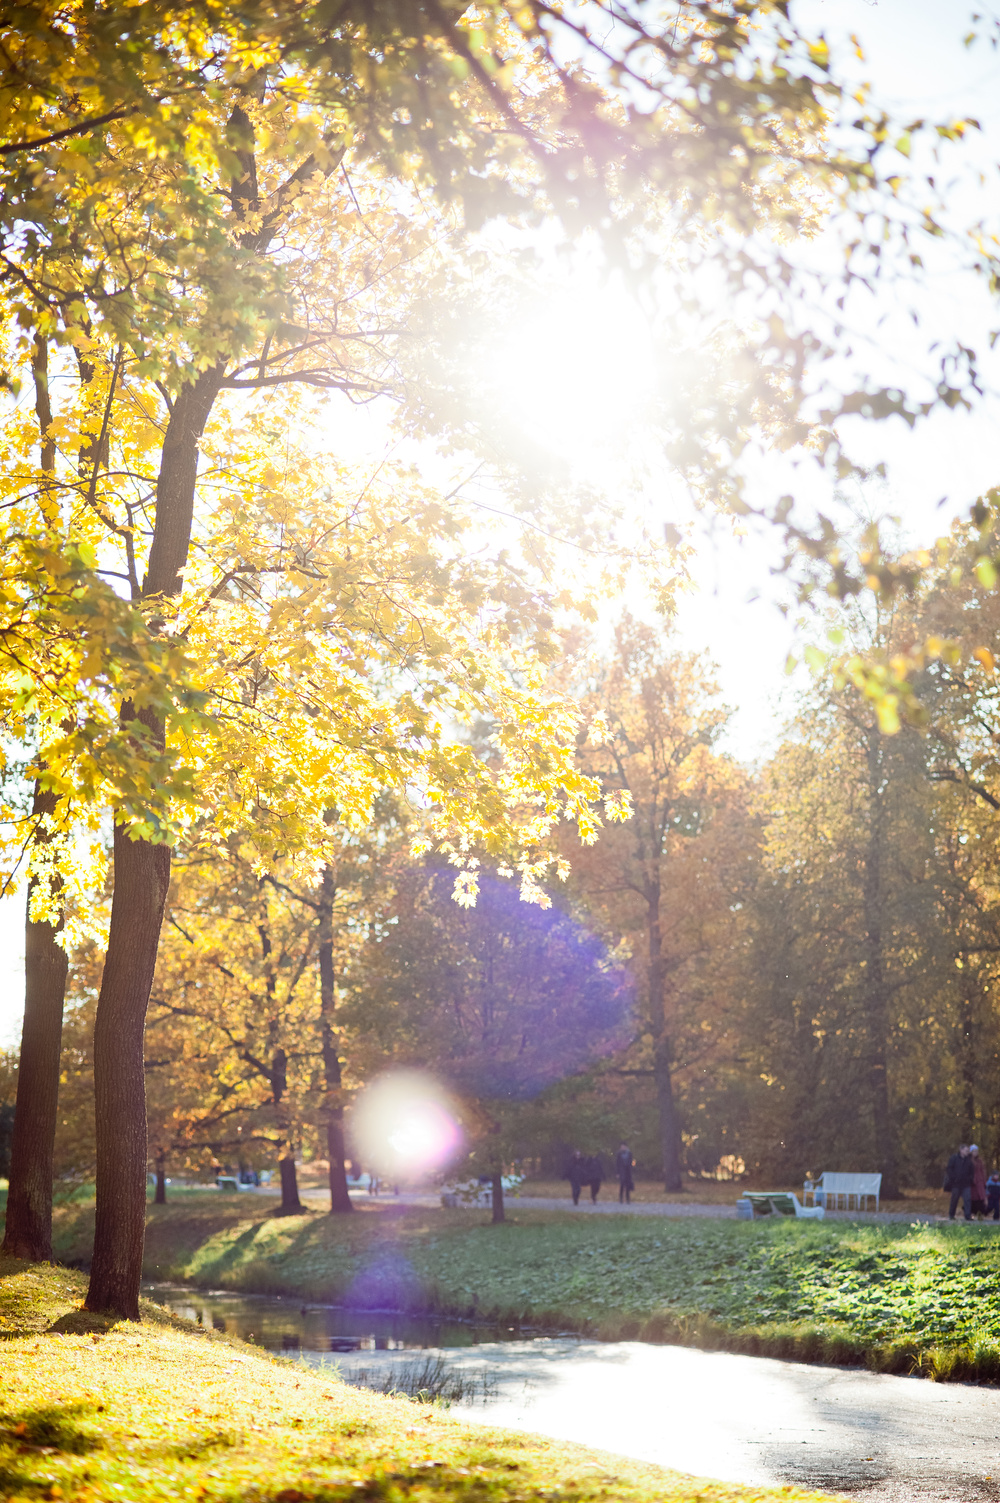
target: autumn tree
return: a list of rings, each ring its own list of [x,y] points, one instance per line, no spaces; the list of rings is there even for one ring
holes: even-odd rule
[[[438,839],[520,859],[533,891],[540,839],[567,806],[590,833],[589,787],[572,764],[572,713],[536,698],[549,594],[499,552],[484,570],[456,556],[454,511],[392,484],[356,518],[357,483],[320,477],[308,446],[287,437],[305,418],[278,395],[247,422],[245,397],[301,385],[363,398],[395,394],[407,295],[389,275],[411,265],[412,220],[442,225],[424,190],[471,222],[555,209],[571,229],[593,224],[622,242],[657,192],[692,235],[686,273],[709,255],[736,287],[758,270],[778,300],[794,281],[765,226],[793,234],[816,219],[810,175],[830,194],[872,184],[885,127],[875,120],[855,153],[821,149],[828,104],[837,97],[825,47],[798,37],[782,4],[766,4],[766,47],[743,11],[697,5],[679,22],[648,27],[640,10],[577,16],[489,5],[472,16],[420,5],[348,7],[331,30],[324,12],[267,4],[232,13],[215,5],[63,12],[37,3],[7,33],[0,82],[0,193],[8,364],[14,381],[43,343],[60,367],[62,397],[44,437],[56,445],[54,470],[27,461],[23,440],[9,482],[13,626],[3,639],[33,646],[4,660],[29,686],[9,729],[21,735],[27,711],[39,752],[32,773],[68,807],[113,810],[115,894],[95,1040],[99,1201],[89,1308],[136,1316],[142,1233],[143,1112],[142,1031],[168,884],[178,805],[194,798],[217,809],[223,834],[252,814],[264,847],[324,849],[325,812],[362,824],[377,789],[423,784],[436,806]],[[672,430],[671,455],[725,497],[733,490],[706,456],[740,451],[762,424],[790,440],[803,439],[803,338],[770,306],[744,352],[745,378],[726,388],[706,381]],[[484,711],[501,727],[502,771],[448,746],[446,721]],[[45,618],[71,671],[47,678]],[[307,751],[322,717],[338,730],[321,753]],[[520,822],[525,793],[542,799],[543,814]],[[35,916],[58,924],[58,888]],[[260,747],[261,725],[280,754],[272,766]],[[36,570],[39,592],[23,589],[25,567]],[[585,66],[565,66],[567,44]],[[71,571],[73,590],[51,588]]]
[[[748,1023],[748,1051],[777,1101],[768,1160],[776,1169],[797,1174],[834,1154],[860,1168],[878,1168],[888,1198],[900,1193],[900,1140],[906,1124],[906,1107],[898,1092],[900,1064],[919,1031],[949,941],[934,906],[937,863],[933,786],[927,777],[926,746],[916,733],[885,736],[872,706],[852,688],[827,688],[802,715],[795,734],[763,771],[757,798],[764,829],[764,861],[758,890],[752,989],[773,1012],[773,1022]]]
[[[397,867],[394,882],[371,921],[369,941],[357,952],[345,979],[344,1018],[354,1034],[353,1057],[368,1078],[392,1066],[425,1069],[465,1103],[465,1123],[474,1166],[492,1177],[494,1221],[504,1220],[502,1176],[512,1161],[531,1149],[525,1130],[531,1119],[531,1105],[549,1085],[614,1052],[628,1028],[631,997],[626,978],[600,941],[589,932],[584,918],[556,904],[546,908],[521,904],[515,884],[501,878],[483,878],[476,907],[463,909],[450,901],[451,875],[437,865]]]

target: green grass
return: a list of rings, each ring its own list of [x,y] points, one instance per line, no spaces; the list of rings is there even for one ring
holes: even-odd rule
[[[82,1503],[168,1503],[185,1498],[216,1503],[557,1503],[776,1503],[779,1498],[822,1503],[821,1495],[793,1489],[747,1488],[686,1477],[624,1458],[456,1421],[444,1411],[351,1388],[330,1374],[268,1357],[233,1339],[193,1327],[146,1303],[141,1326],[89,1316],[79,1308],[86,1281],[65,1269],[0,1260],[0,1496],[12,1503],[59,1499]]]
[[[507,1224],[493,1228],[483,1213],[370,1207],[342,1219],[316,1214],[274,1219],[269,1202],[232,1204],[208,1194],[150,1210],[146,1251],[146,1274],[214,1287],[281,1293],[369,1308],[440,1312],[593,1333],[606,1338],[669,1340],[705,1347],[814,1361],[863,1364],[875,1370],[966,1380],[1000,1382],[1000,1241],[992,1228],[958,1226],[755,1223],[686,1219],[575,1216],[518,1207]],[[56,1214],[61,1255],[85,1259],[92,1227],[92,1208],[66,1207]]]

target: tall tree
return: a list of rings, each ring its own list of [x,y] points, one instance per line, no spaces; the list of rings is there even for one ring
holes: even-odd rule
[[[271,4],[231,13],[213,6],[153,7],[136,22],[129,7],[75,12],[73,22],[41,3],[3,54],[2,231],[9,303],[31,332],[44,320],[79,365],[81,429],[95,440],[87,473],[64,477],[65,490],[100,528],[133,600],[137,663],[115,682],[118,726],[81,716],[61,751],[63,786],[101,781],[115,812],[115,902],[96,1033],[98,1212],[89,1307],[136,1316],[142,1229],[142,1028],[169,878],[170,798],[189,789],[194,770],[176,765],[184,692],[199,676],[182,651],[202,645],[201,684],[219,688],[216,602],[250,591],[272,569],[295,581],[300,625],[317,565],[331,615],[333,560],[314,536],[296,540],[308,566],[273,547],[266,561],[245,534],[216,574],[220,551],[206,550],[207,579],[183,581],[199,502],[199,454],[212,424],[229,421],[224,393],[274,389],[293,381],[369,397],[386,390],[385,326],[351,324],[352,290],[331,271],[329,248],[351,241],[331,188],[345,162],[359,162],[464,206],[470,220],[553,204],[571,226],[632,223],[651,183],[683,214],[717,226],[711,252],[738,286],[774,239],[753,235],[760,224],[803,225],[803,173],[855,186],[873,181],[872,156],[817,153],[832,87],[825,48],[801,41],[779,3],[765,5],[773,56],[760,46],[742,10],[694,6],[692,22],[647,28],[641,9],[581,20],[519,7],[487,6],[475,26],[459,10],[414,5],[348,8],[332,33],[322,13]],[[368,741],[346,732],[366,771],[326,788],[306,806],[315,826],[322,808],[348,806],[360,818],[373,786],[405,783],[416,760],[441,805],[440,831],[500,848],[512,800],[448,750],[424,755],[427,708],[452,670],[503,726],[511,785],[541,793],[550,819],[563,799],[578,807],[586,794],[566,756],[565,722],[513,690],[498,670],[481,686],[481,620],[446,666],[437,656],[441,632],[407,634],[395,618],[395,666],[433,659],[403,738],[380,724],[377,694],[368,697]],[[706,424],[743,446],[766,414],[775,429],[799,435],[803,339],[771,315],[767,348],[746,347],[753,374],[738,400],[710,401]],[[636,58],[646,47],[667,66],[640,81],[659,108],[635,112]],[[538,621],[548,608],[502,569],[507,600]],[[593,74],[561,66],[566,36],[596,64]],[[252,676],[253,654],[232,650],[230,682]],[[230,700],[258,711],[261,678]],[[445,548],[451,522],[441,514],[428,531]],[[202,505],[197,540],[219,537]],[[161,673],[166,644],[174,648],[174,676]],[[421,574],[429,604],[442,593]],[[458,600],[469,602],[468,586],[453,577]]]
[[[582,699],[595,727],[582,761],[607,792],[624,798],[633,813],[629,822],[604,834],[598,846],[575,863],[585,903],[615,941],[628,947],[636,972],[641,1005],[636,1058],[621,1067],[651,1072],[655,1084],[665,1187],[672,1192],[684,1189],[682,1127],[677,1099],[676,1074],[692,1066],[710,1037],[718,1054],[725,1031],[726,970],[736,942],[737,916],[754,851],[742,812],[743,778],[736,766],[714,748],[728,716],[701,661],[672,649],[669,639],[626,615],[616,629],[614,656],[595,665],[585,681]]]
[[[526,1151],[525,1120],[531,1121],[530,1105],[547,1086],[614,1052],[628,1031],[631,996],[626,977],[581,918],[559,907],[525,906],[509,880],[485,878],[475,908],[462,909],[450,901],[450,875],[438,866],[398,866],[396,880],[345,978],[344,1018],[355,1033],[353,1052],[368,1079],[390,1066],[426,1069],[465,1104],[464,1119],[474,1166],[493,1180],[493,1221],[504,1220],[502,1177],[508,1167]]]
[[[38,1261],[52,1257],[52,1185],[61,1042],[68,956],[60,940],[63,925],[59,910],[61,881],[57,863],[51,859],[58,831],[59,796],[39,779],[35,781],[28,844],[36,860],[27,885],[25,944],[25,1001],[9,1171],[9,1186],[2,1251],[11,1256]],[[37,335],[31,360],[40,453],[39,467],[42,477],[50,477],[55,469],[55,443],[49,433],[53,417],[49,389],[47,340]],[[44,885],[48,911],[36,915],[34,905],[38,887]],[[51,508],[55,501],[43,492],[43,504]]]
[[[773,1024],[752,1027],[764,1048],[751,1053],[788,1101],[776,1114],[787,1126],[774,1135],[787,1145],[783,1155],[771,1153],[771,1163],[795,1174],[836,1152],[861,1168],[879,1169],[888,1198],[900,1193],[900,1133],[907,1109],[894,1084],[913,1029],[908,1007],[935,990],[941,959],[935,911],[936,856],[932,787],[926,775],[926,746],[915,732],[886,737],[871,706],[853,689],[818,691],[816,704],[799,721],[796,735],[764,770],[759,796],[765,843],[765,860],[757,906],[758,920],[767,916],[756,940],[755,986],[775,1009]]]

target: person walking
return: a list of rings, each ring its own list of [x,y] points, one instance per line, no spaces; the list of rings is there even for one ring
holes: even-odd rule
[[[995,1221],[1000,1221],[1000,1173],[994,1168],[986,1182],[987,1214],[992,1216]]]
[[[628,1204],[634,1188],[633,1172],[634,1162],[630,1149],[627,1144],[622,1142],[616,1155],[615,1164],[619,1187],[619,1202]]]
[[[963,1201],[964,1220],[971,1221],[971,1202],[973,1175],[973,1165],[970,1153],[969,1145],[961,1144],[958,1150],[948,1159],[943,1189],[951,1192],[951,1197],[948,1216],[954,1221],[959,1198]]]
[[[589,1183],[592,1203],[596,1205],[603,1178],[603,1167],[600,1155],[596,1154],[591,1156],[586,1160],[587,1168],[586,1182]]]
[[[970,1156],[973,1166],[973,1177],[971,1191],[971,1212],[973,1216],[985,1217],[987,1207],[986,1200],[986,1178],[985,1167],[979,1152],[978,1145],[972,1144],[970,1148]]]
[[[572,1194],[573,1205],[578,1205],[582,1186],[588,1180],[588,1167],[581,1150],[577,1149],[572,1154],[566,1176],[569,1180]]]

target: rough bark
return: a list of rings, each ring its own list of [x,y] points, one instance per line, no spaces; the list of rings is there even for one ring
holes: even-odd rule
[[[294,1156],[290,1152],[279,1159],[279,1167],[282,1197],[279,1215],[288,1215],[301,1213],[304,1209],[300,1199],[297,1184],[297,1174]]]
[[[144,1025],[170,874],[170,848],[130,839],[122,826],[116,826],[114,840],[115,885],[108,948],[95,1024],[94,1055],[96,1126],[96,1208],[94,1250],[86,1309],[138,1321],[146,1207],[147,1148],[143,1043]]]
[[[494,1171],[492,1178],[492,1223],[496,1224],[505,1222],[505,1212],[502,1168]]]
[[[143,1048],[143,1032],[169,880],[171,855],[168,847],[130,838],[116,825],[114,843],[114,890],[108,948],[95,1023],[94,1056],[96,1120],[96,1213],[94,1252],[86,1309],[137,1320],[145,1225],[147,1148]],[[157,508],[148,569],[142,592],[146,598],[177,593],[190,537],[200,437],[222,379],[222,366],[205,372],[176,398],[164,439],[157,489]],[[123,705],[122,723],[139,718],[162,746],[165,727],[146,709],[136,716],[131,705]]]
[[[863,996],[868,1044],[868,1073],[876,1158],[882,1174],[882,1195],[888,1199],[899,1198],[896,1140],[891,1111],[888,1077],[889,995],[884,966],[883,924],[885,901],[882,864],[885,836],[885,750],[881,733],[874,727],[868,731],[867,755],[869,792],[869,822],[866,845],[863,896],[865,931]]]
[[[11,1162],[3,1253],[36,1262],[51,1260],[53,1152],[56,1124],[63,1011],[68,959],[58,942],[59,925],[25,919],[25,1005],[11,1151]],[[56,796],[36,786],[33,807],[35,823],[54,812]],[[28,883],[28,914],[35,882]],[[43,843],[47,836],[40,827],[35,839]]]
[[[336,887],[336,879],[334,869],[327,864],[322,873],[319,908],[319,958],[321,1042],[325,1080],[325,1110],[329,1168],[330,1214],[351,1212],[353,1208],[348,1189],[345,1160],[344,1115],[342,1096],[342,1076],[335,1025],[336,996],[333,957],[333,905]]]

